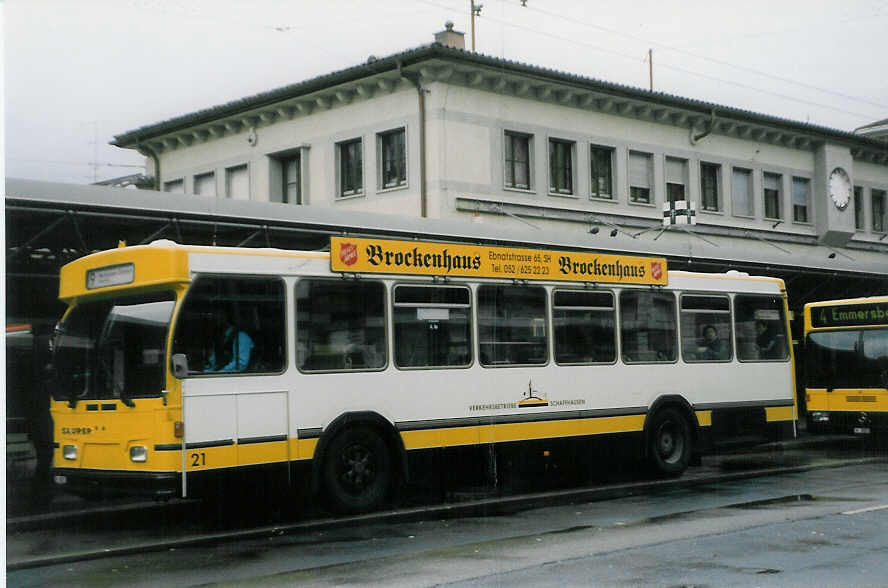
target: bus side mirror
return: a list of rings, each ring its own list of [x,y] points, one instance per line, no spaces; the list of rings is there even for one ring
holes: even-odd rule
[[[177,353],[172,356],[173,375],[179,379],[187,378],[189,372],[188,365],[188,361],[186,355],[181,353]]]

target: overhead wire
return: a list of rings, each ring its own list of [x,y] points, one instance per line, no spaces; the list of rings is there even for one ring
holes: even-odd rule
[[[879,114],[862,113],[773,91],[697,72],[681,67],[660,63],[659,67],[726,84],[777,97],[783,99],[840,113],[854,116],[867,121],[879,118]],[[571,44],[586,47],[600,52],[616,56],[633,61],[643,63],[647,58],[642,58],[589,43],[507,21],[490,16],[485,16],[487,20],[515,29],[550,38]],[[571,19],[539,9],[535,9],[539,12],[576,23],[620,35],[644,43],[668,48],[667,46],[625,33],[615,32],[609,29],[581,21]],[[421,3],[461,14],[462,10],[430,0],[415,0]],[[811,85],[811,89],[829,92]],[[870,103],[875,106],[888,108],[880,104]],[[754,70],[749,68],[752,73],[761,73]],[[791,79],[780,80],[793,83]],[[841,97],[847,97],[840,93],[836,93]],[[506,3],[511,0],[499,0]]]
[[[888,109],[888,104],[879,103],[832,90],[827,89],[789,78],[761,71],[747,66],[739,65],[647,39],[639,36],[591,23],[578,19],[569,18],[556,13],[528,5],[521,4],[519,0],[517,4],[514,0],[498,0],[504,4],[513,4],[545,15],[572,23],[581,25],[617,36],[655,46],[661,49],[684,54],[695,58],[730,67],[774,80],[796,85],[828,94],[882,108]]]

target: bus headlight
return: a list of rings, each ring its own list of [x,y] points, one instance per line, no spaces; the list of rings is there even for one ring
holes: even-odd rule
[[[811,420],[816,423],[825,423],[829,422],[830,416],[828,412],[812,411],[810,414]]]
[[[77,447],[73,445],[63,445],[63,457],[68,460],[77,460]]]
[[[144,446],[132,446],[130,449],[130,457],[131,461],[136,462],[147,462],[147,448]]]

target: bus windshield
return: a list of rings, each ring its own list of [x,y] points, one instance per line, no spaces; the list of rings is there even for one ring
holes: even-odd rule
[[[128,404],[131,398],[160,396],[164,384],[164,368],[165,346],[175,298],[171,291],[148,295],[123,297],[78,303],[59,326],[55,341],[54,362],[56,373],[65,375],[57,380],[53,395],[57,400],[69,400],[120,399]]]
[[[888,329],[849,329],[845,330],[814,332],[808,334],[806,345],[806,357],[807,387],[812,388],[888,388]]]

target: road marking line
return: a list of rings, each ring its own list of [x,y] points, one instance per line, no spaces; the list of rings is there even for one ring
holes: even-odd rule
[[[840,514],[847,515],[853,515],[862,513],[888,509],[888,505],[881,505],[877,506],[848,511],[843,512]]]

